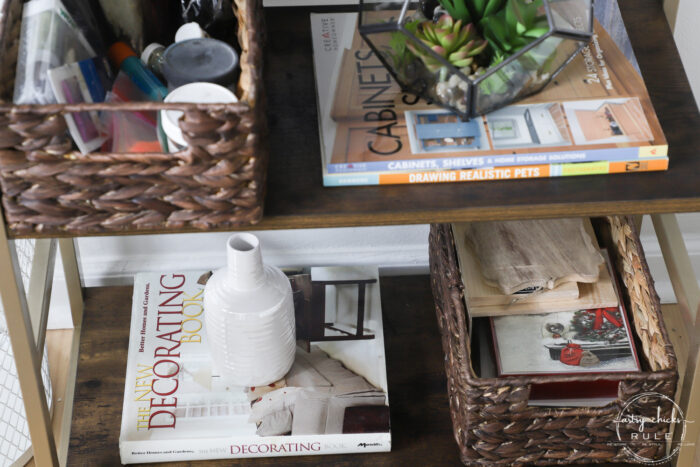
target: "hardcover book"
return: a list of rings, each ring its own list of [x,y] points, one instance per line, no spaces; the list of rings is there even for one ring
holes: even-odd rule
[[[233,384],[214,367],[208,346],[202,301],[206,275],[200,272],[139,273],[135,279],[129,347],[119,447],[122,463],[133,463],[390,451],[391,443],[383,332],[377,267],[354,268],[311,268],[311,284],[364,279],[364,293],[358,293],[358,285],[325,286],[323,318],[333,325],[310,337],[297,349],[293,367],[284,378],[266,387],[241,387]],[[360,296],[364,301],[364,317],[360,338],[352,338],[353,314],[358,312]],[[300,333],[297,321],[297,339],[304,338]]]
[[[402,92],[371,49],[363,42],[357,30],[357,15],[353,13],[311,14],[324,181],[325,186],[474,181],[664,170],[668,168],[667,143],[641,76],[601,25],[596,22],[594,39],[544,91],[513,105],[467,122],[445,110]]]

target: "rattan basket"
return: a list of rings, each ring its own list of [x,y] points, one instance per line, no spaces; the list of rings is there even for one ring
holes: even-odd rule
[[[262,84],[262,55],[263,25],[262,2],[258,0],[234,0],[234,8],[237,19],[241,70],[237,93],[240,100],[235,104],[180,104],[144,103],[59,105],[11,105],[12,99],[23,0],[6,0],[2,8],[0,67],[0,183],[5,218],[10,234],[15,236],[30,235],[36,232],[75,235],[104,232],[166,231],[234,226],[255,223],[261,219],[268,157],[262,140],[266,130]],[[190,147],[176,154],[134,154],[92,153],[84,155],[74,149],[63,117],[65,113],[88,110],[133,111],[156,111],[163,109],[176,109],[185,111],[179,124]]]
[[[617,400],[603,407],[582,408],[537,407],[528,405],[531,384],[538,383],[594,380],[595,375],[478,378],[472,366],[468,328],[468,315],[451,226],[447,224],[432,225],[430,235],[430,256],[431,280],[444,350],[448,390],[455,437],[459,447],[462,461],[467,465],[555,465],[579,463],[620,462],[638,462],[628,448],[643,458],[653,459],[665,456],[665,447],[659,444],[619,445],[614,421],[630,397],[646,392],[660,393],[673,399],[677,381],[676,358],[662,319],[659,302],[637,233],[630,219],[622,217],[595,219],[596,233],[602,246],[607,247],[614,265],[624,284],[623,294],[637,339],[637,347],[643,371],[636,373],[624,373],[603,379],[621,380]],[[642,408],[645,414],[656,416],[657,403]],[[671,416],[672,403],[662,404],[662,415]],[[656,426],[662,436],[664,424]]]

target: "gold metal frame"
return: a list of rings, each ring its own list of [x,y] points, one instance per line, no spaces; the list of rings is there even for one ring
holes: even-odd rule
[[[55,261],[56,239],[37,240],[29,285],[29,293],[25,295],[14,242],[8,238],[4,223],[0,229],[0,296],[5,312],[9,336],[14,356],[32,443],[35,466],[57,466],[66,464],[77,369],[79,342],[83,310],[82,290],[80,280],[76,250],[72,239],[59,239],[58,243],[62,257],[70,304],[73,328],[69,358],[68,373],[65,377],[65,388],[57,388],[64,396],[53,404],[53,420],[49,410],[41,375],[41,368]]]
[[[84,309],[76,249],[72,238],[37,240],[28,297],[24,293],[14,242],[9,239],[4,224],[0,230],[0,295],[6,314],[8,329],[15,359],[32,441],[35,464],[40,466],[65,465],[67,457],[82,317]],[[687,420],[695,422],[687,424],[685,441],[673,463],[678,466],[700,465],[697,448],[700,443],[700,318],[700,291],[675,214],[659,214],[651,216],[678,302],[679,317],[674,316],[674,321],[683,323],[682,333],[687,335],[687,350],[678,353],[682,384],[678,392],[678,400]],[[52,417],[48,408],[41,376],[41,363],[50,298],[50,289],[57,241],[61,255],[68,291],[73,327],[67,374],[60,379],[65,382],[65,388],[57,388],[65,396],[55,402]],[[641,227],[641,216],[637,216],[635,224]]]
[[[700,465],[700,453],[697,449],[700,441],[700,290],[675,214],[658,214],[651,217],[678,303],[678,310],[688,346],[687,355],[677,352],[680,376],[682,383],[677,394],[677,401],[684,412],[685,419],[689,421],[686,425],[686,434],[677,458],[674,459],[675,465],[680,466]],[[679,436],[681,430],[676,430],[675,437]]]

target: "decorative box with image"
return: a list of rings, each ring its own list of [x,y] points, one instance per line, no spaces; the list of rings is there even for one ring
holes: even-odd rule
[[[493,337],[499,376],[531,374],[595,373],[639,371],[639,364],[630,333],[628,321],[622,307],[539,314],[506,316],[492,318]]]
[[[607,251],[603,251],[615,291],[618,296],[619,306],[536,314],[500,316],[490,318],[494,357],[498,377],[510,376],[577,375],[613,375],[617,373],[640,372],[641,368],[629,322],[614,272],[610,266]],[[602,406],[617,399],[619,382],[612,378],[602,378],[597,381],[581,381],[561,383],[544,383],[532,384],[529,405],[538,406],[548,406],[553,405],[579,407],[586,406]]]

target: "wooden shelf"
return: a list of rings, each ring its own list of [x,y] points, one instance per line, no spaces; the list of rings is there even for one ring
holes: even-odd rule
[[[619,0],[623,16],[654,105],[670,145],[670,168],[667,172],[476,183],[330,188],[322,188],[315,87],[312,59],[309,8],[267,9],[266,79],[271,155],[265,216],[256,229],[328,227],[356,225],[403,224],[476,220],[696,211],[700,210],[700,183],[690,174],[700,174],[700,131],[700,117],[660,2],[656,0]]]
[[[368,455],[342,455],[249,459],[203,462],[206,466],[253,465],[393,465],[459,465],[458,449],[453,436],[449,410],[443,356],[428,276],[381,278],[381,288],[392,432],[392,452]],[[119,465],[118,441],[123,403],[132,293],[131,286],[87,289],[75,399],[68,465]],[[167,463],[162,465],[191,465]]]
[[[388,453],[247,459],[197,462],[196,465],[216,466],[247,465],[283,465],[288,466],[335,465],[340,466],[411,465],[451,466],[460,465],[458,449],[453,435],[444,369],[444,356],[436,320],[429,276],[381,277],[381,289],[392,433],[392,451]],[[78,369],[68,465],[120,465],[118,443],[124,390],[131,304],[131,287],[87,288],[83,327],[80,344],[81,356]],[[189,466],[193,463],[168,463],[147,466]]]
[[[266,86],[270,135],[268,139],[271,154],[264,219],[250,230],[310,228],[528,218],[700,211],[700,184],[696,179],[700,171],[700,117],[659,0],[618,0],[647,86],[670,145],[670,171],[657,173],[496,182],[409,186],[322,188],[315,91],[308,8],[267,9]],[[257,459],[256,464],[315,465],[321,462],[338,465],[458,465],[458,452],[453,436],[444,377],[444,360],[434,316],[434,306],[427,276],[381,279],[394,450],[390,453],[362,456],[339,456]],[[73,334],[62,336],[65,342],[71,341],[70,356],[77,355],[77,336],[80,336],[80,359],[76,387],[69,464],[88,465],[118,465],[118,437],[121,415],[131,302],[131,288],[88,289],[84,325]],[[687,331],[673,339],[687,347]],[[64,371],[68,382],[71,378],[69,364]],[[71,411],[67,399],[62,413]],[[250,465],[252,460],[241,460],[239,464]]]
[[[264,217],[259,224],[238,230],[294,229],[353,226],[415,224],[462,221],[510,219],[700,211],[700,184],[694,175],[700,174],[700,131],[700,116],[660,2],[656,0],[619,0],[623,15],[643,75],[670,147],[670,169],[665,172],[468,183],[323,188],[309,12],[325,11],[330,8],[267,8],[265,12],[268,34],[265,50],[265,87],[269,128],[270,159]],[[178,232],[198,232],[190,229]]]

